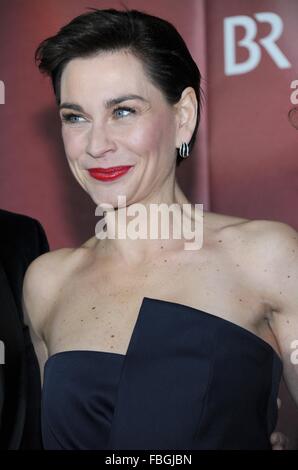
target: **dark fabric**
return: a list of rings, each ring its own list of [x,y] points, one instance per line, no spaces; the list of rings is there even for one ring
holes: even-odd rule
[[[116,399],[119,380],[124,356],[117,354],[89,351],[69,351],[55,354],[49,358],[45,365],[44,400],[46,407],[43,411],[43,426],[45,439],[48,449],[77,449],[81,450],[96,449],[106,449],[108,444],[114,405]],[[58,382],[59,388],[54,384]],[[54,400],[51,393],[55,394]],[[92,384],[89,383],[92,376]]]
[[[49,250],[48,243],[44,231],[39,222],[29,217],[0,210],[0,339],[5,343],[5,364],[0,366],[1,370],[0,379],[0,396],[2,390],[2,407],[0,411],[0,448],[5,449],[36,449],[41,448],[40,409],[40,377],[38,363],[27,327],[23,322],[22,301],[21,303],[23,279],[26,269],[35,258]]]
[[[139,449],[190,450],[201,449],[271,449],[269,438],[275,426],[277,417],[277,396],[282,370],[281,360],[271,346],[255,335],[243,328],[209,313],[176,303],[144,297],[126,355],[117,357],[114,353],[91,351],[69,351],[58,353],[48,359],[45,370],[42,404],[42,431],[44,447],[48,449],[103,449],[110,450]]]

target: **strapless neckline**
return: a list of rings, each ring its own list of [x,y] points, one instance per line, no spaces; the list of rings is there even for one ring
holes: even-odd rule
[[[106,351],[82,349],[74,349],[59,351],[53,354],[45,361],[45,367],[49,361],[60,355],[68,353],[94,353],[100,355],[106,355],[112,357],[118,358],[118,359],[126,357],[131,346],[133,338],[135,336],[145,311],[149,311],[144,309],[145,303],[158,303],[161,305],[169,305],[173,306],[173,310],[178,309],[187,309],[195,315],[202,315],[207,316],[214,321],[222,322],[227,326],[234,329],[240,333],[245,335],[257,344],[269,350],[282,365],[282,360],[278,354],[270,344],[257,335],[246,328],[241,326],[236,323],[203,310],[183,304],[166,300],[152,298],[145,296],[142,301],[134,327],[131,335],[127,352],[124,354],[111,351]]]
[[[205,311],[171,301],[144,297],[136,319],[126,353],[83,349],[55,352],[45,364],[42,409],[43,440],[46,449],[191,449],[270,449],[269,437],[276,425],[278,389],[282,372],[282,361],[270,344],[244,327]]]

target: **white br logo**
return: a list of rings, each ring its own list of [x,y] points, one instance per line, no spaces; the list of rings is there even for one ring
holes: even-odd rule
[[[224,66],[226,75],[235,75],[244,74],[256,68],[261,60],[261,46],[265,49],[277,66],[282,69],[290,68],[291,65],[287,58],[277,45],[276,42],[280,37],[283,31],[283,23],[281,18],[276,13],[268,12],[262,12],[254,14],[256,21],[250,17],[242,15],[238,16],[228,17],[224,19]],[[235,29],[238,25],[245,29],[245,36],[237,44],[237,46],[246,48],[249,53],[249,57],[246,61],[239,63],[236,62],[236,48]],[[267,36],[259,39],[259,45],[255,40],[257,33],[257,22],[264,23],[269,23],[271,27],[271,31]]]

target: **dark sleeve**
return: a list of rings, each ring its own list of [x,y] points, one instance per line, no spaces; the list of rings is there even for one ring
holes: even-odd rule
[[[38,362],[27,325],[23,325],[23,331],[25,347],[26,360],[27,368],[26,366],[27,396],[27,404],[26,417],[22,442],[21,445],[21,449],[41,449],[42,447],[40,423],[41,407],[41,387],[40,372]],[[37,257],[49,251],[49,244],[43,228],[41,224],[37,220],[33,220],[34,230],[35,234],[34,243],[32,243],[30,254],[29,253],[28,265]]]
[[[24,237],[26,241],[23,246],[24,254],[24,275],[29,265],[34,260],[45,253],[49,252],[49,244],[44,230],[41,224],[38,220],[33,219],[29,219],[30,223],[30,227],[27,226],[25,231],[26,235]]]
[[[49,246],[45,232],[40,222],[32,218],[24,216],[15,216],[7,218],[5,233],[0,234],[0,240],[1,260],[7,276],[21,320],[23,320],[23,315],[21,302],[22,296],[22,288],[25,273],[31,263],[37,258],[49,250]]]
[[[38,237],[39,243],[39,255],[43,254],[49,251],[49,244],[44,230],[41,224],[36,220],[35,222],[37,226]]]
[[[28,267],[34,259],[43,254],[49,250],[49,246],[45,232],[39,221],[27,216],[6,211],[0,209],[0,259],[13,295],[15,305],[18,313],[23,335],[24,353],[23,357],[21,358],[22,364],[20,375],[13,377],[12,382],[17,389],[15,394],[20,394],[21,399],[26,398],[26,413],[23,437],[21,445],[21,449],[41,449],[40,415],[41,397],[41,392],[40,373],[37,358],[31,340],[28,327],[24,324],[21,299],[23,282],[25,273]],[[12,406],[18,406],[18,400],[10,396]],[[6,312],[8,322],[10,321],[9,316],[9,312]]]
[[[38,362],[27,325],[23,325],[23,331],[25,350],[26,372],[24,379],[26,383],[27,394],[26,409],[26,415],[22,441],[21,445],[21,449],[42,449],[41,428],[41,386],[40,371]]]

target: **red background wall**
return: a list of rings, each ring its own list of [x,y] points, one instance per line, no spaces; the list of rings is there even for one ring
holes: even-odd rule
[[[209,123],[208,130],[209,134],[208,155],[210,166],[211,191],[210,198],[212,211],[251,218],[279,220],[291,224],[298,230],[298,214],[297,210],[298,196],[298,131],[289,123],[288,112],[293,106],[289,98],[293,91],[290,87],[291,82],[298,79],[298,55],[297,51],[298,29],[298,0],[231,0],[227,1],[213,0],[207,3],[206,17],[209,97],[208,106]],[[284,30],[277,44],[291,64],[291,68],[281,70],[263,47],[259,65],[250,72],[240,75],[228,76],[224,74],[223,31],[223,18],[239,15],[245,15],[255,20],[254,14],[260,12],[273,12],[278,14],[284,25]],[[271,29],[269,24],[256,21],[257,29],[256,42],[267,36]],[[247,49],[238,47],[237,62],[245,61],[248,55]],[[243,28],[238,27],[237,32],[237,40],[244,36]]]
[[[42,222],[48,235],[52,249],[67,246],[75,246],[94,235],[95,224],[98,220],[94,215],[95,205],[72,178],[65,158],[60,135],[60,128],[53,94],[48,79],[40,74],[34,63],[34,52],[41,40],[56,33],[59,28],[76,16],[87,11],[87,7],[106,8],[122,8],[120,1],[68,0],[52,0],[48,1],[32,0],[0,0],[0,78],[5,84],[6,104],[0,106],[0,137],[1,145],[0,168],[0,205],[4,208],[36,217]],[[149,13],[163,17],[174,23],[187,42],[204,75],[206,55],[204,49],[205,43],[203,5],[202,1],[188,0],[186,3],[180,0],[166,0],[150,2],[139,0],[132,1],[126,0],[125,5],[130,8],[143,9]],[[183,168],[179,169],[181,183],[191,200],[200,200],[208,206],[208,192],[206,137],[206,113],[198,137],[198,143],[191,159],[182,163]]]
[[[298,2],[293,0],[165,0],[125,0],[127,8],[137,8],[171,21],[184,37],[202,73],[204,90],[208,93],[203,109],[202,119],[196,146],[190,158],[182,164],[178,174],[182,187],[193,202],[204,203],[205,210],[250,218],[260,218],[284,221],[298,228],[297,197],[298,180],[297,131],[288,121],[288,111],[295,106],[290,101],[292,80],[298,79],[297,41],[298,37]],[[41,40],[52,34],[75,16],[85,12],[87,7],[105,8],[109,7],[122,8],[121,1],[79,0],[0,0],[0,78],[5,84],[5,104],[0,106],[0,207],[38,218],[45,227],[52,249],[77,245],[93,235],[95,226],[94,205],[73,179],[65,159],[53,94],[48,79],[40,75],[34,63],[34,51]],[[263,48],[260,62],[255,69],[244,74],[228,76],[224,74],[224,50],[223,21],[226,17],[244,15],[253,19],[256,12],[276,12],[283,21],[284,31],[277,43],[291,63],[291,68],[279,69]],[[298,449],[298,415],[283,388],[279,427],[289,435]],[[256,41],[266,37],[270,31],[269,25],[256,22],[257,32]],[[237,46],[237,62],[247,60],[247,51]],[[236,41],[240,41],[246,32],[240,26],[236,31]]]
[[[289,87],[293,81],[298,79],[298,56],[297,52],[298,30],[298,0],[209,0],[205,1],[206,29],[206,51],[208,83],[208,138],[207,157],[209,164],[209,201],[210,211],[255,219],[264,219],[277,220],[288,223],[298,230],[298,131],[289,123],[288,116],[289,110],[295,107],[289,98],[294,91]],[[239,75],[226,75],[224,64],[224,18],[244,15],[255,21],[257,33],[255,39],[257,43],[269,34],[271,29],[269,24],[256,21],[255,13],[270,12],[278,14],[283,23],[284,31],[276,43],[291,64],[290,68],[280,69],[265,49],[261,48],[261,58],[257,67],[246,73]],[[282,383],[280,395],[283,400],[278,427],[290,437],[292,446],[298,449],[298,412]],[[246,61],[250,55],[245,48],[237,46],[236,51],[237,63]],[[247,34],[243,28],[237,26],[235,35],[237,43]]]

